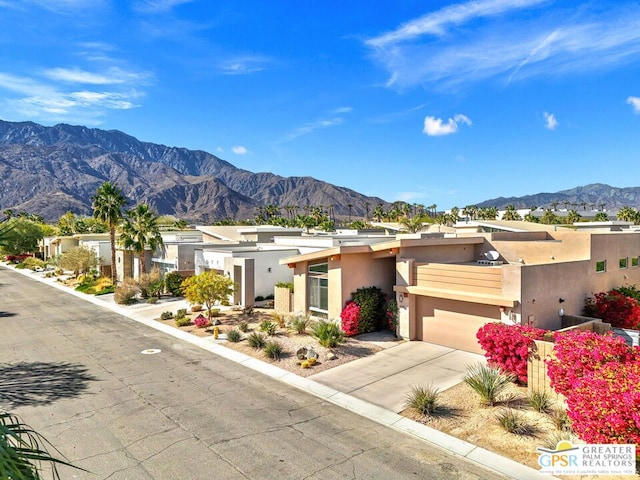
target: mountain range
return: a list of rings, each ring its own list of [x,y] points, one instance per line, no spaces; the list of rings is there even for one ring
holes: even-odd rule
[[[212,222],[228,218],[242,220],[254,217],[258,207],[272,204],[281,207],[283,216],[288,206],[303,213],[305,206],[323,206],[339,217],[365,218],[380,203],[387,209],[390,204],[380,198],[363,195],[353,190],[308,177],[282,177],[269,172],[255,173],[241,169],[207,152],[167,146],[141,141],[122,132],[62,124],[48,127],[31,122],[0,121],[0,211],[7,209],[40,214],[48,221],[55,221],[68,210],[81,215],[91,215],[91,198],[100,184],[110,181],[122,188],[130,207],[144,201],[160,213],[198,222]],[[640,207],[640,187],[620,188],[598,183],[553,193],[541,193],[519,197],[497,198],[483,201],[476,206],[503,208],[510,204],[520,208],[558,206],[578,209],[595,208],[615,209],[625,206]]]
[[[308,177],[282,177],[269,172],[255,173],[241,169],[207,152],[143,142],[122,132],[61,124],[47,127],[31,122],[9,122],[0,120],[0,174],[3,179],[0,195],[0,210],[10,209],[40,214],[48,221],[54,221],[67,211],[85,215],[91,215],[91,198],[100,184],[109,180],[122,189],[131,207],[144,201],[161,214],[170,214],[187,220],[211,222],[228,218],[239,220],[255,217],[257,207],[273,204],[282,207],[298,207],[301,213],[305,206],[331,206],[335,215],[362,218],[378,204],[389,205],[383,199],[363,195],[353,190]]]

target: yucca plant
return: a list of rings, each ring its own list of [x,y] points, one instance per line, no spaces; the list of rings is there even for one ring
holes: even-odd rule
[[[6,412],[0,412],[0,480],[40,480],[44,464],[49,464],[52,478],[59,480],[60,476],[57,470],[57,465],[64,465],[83,470],[59,458],[53,457],[49,452],[47,447],[52,445],[41,435],[25,424],[15,415]]]
[[[248,326],[248,322],[244,321],[241,321],[238,325],[239,330],[242,332],[248,332],[249,328]]]
[[[467,367],[467,372],[462,380],[473,389],[480,397],[481,403],[488,406],[492,406],[496,404],[500,395],[505,392],[509,385],[515,381],[516,377],[511,374],[504,374],[501,370],[489,367],[481,363]]]
[[[260,331],[264,332],[268,335],[271,336],[275,335],[278,327],[278,326],[279,325],[274,322],[267,320],[265,320],[260,323],[259,327]]]
[[[301,335],[306,333],[306,330],[309,325],[310,321],[307,316],[299,315],[295,315],[290,321],[290,326],[296,333]]]
[[[549,416],[556,429],[560,431],[571,431],[571,421],[565,409],[561,407],[557,407],[549,412]]]
[[[527,435],[531,433],[533,428],[521,413],[511,408],[505,408],[496,416],[501,426],[508,432],[517,435]]]
[[[433,384],[425,387],[415,386],[411,386],[411,392],[406,395],[405,399],[405,408],[411,408],[416,410],[423,415],[432,415],[437,409],[437,398],[439,393],[438,389],[433,387]]]
[[[247,340],[248,344],[252,347],[258,350],[264,348],[266,341],[266,339],[264,335],[258,332],[252,332],[252,333],[248,335]]]
[[[335,322],[322,321],[322,320],[312,326],[312,336],[317,339],[320,345],[326,348],[334,348],[339,344],[345,342],[345,334]]]
[[[234,343],[240,342],[242,339],[242,333],[238,330],[234,328],[234,329],[231,330],[227,332],[227,340]]]
[[[270,340],[265,343],[263,352],[266,356],[275,360],[279,359],[282,355],[283,351],[283,347],[276,340]]]
[[[551,399],[547,391],[543,390],[544,391],[535,391],[531,392],[528,396],[528,402],[531,407],[538,412],[543,413],[548,413],[551,407]]]

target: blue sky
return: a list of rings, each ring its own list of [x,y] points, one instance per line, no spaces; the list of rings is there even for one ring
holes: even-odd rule
[[[640,186],[637,174],[640,157],[640,5],[633,1],[478,0],[465,2],[352,0],[303,2],[298,0],[0,0],[0,118],[12,121],[31,120],[48,126],[59,122],[120,130],[147,141],[208,151],[242,168],[288,176],[310,176],[391,201],[400,200],[445,208],[478,203],[489,198],[551,192],[600,181],[617,187]]]

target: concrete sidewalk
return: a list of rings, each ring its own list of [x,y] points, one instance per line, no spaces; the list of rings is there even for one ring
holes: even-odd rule
[[[152,305],[138,304],[131,306],[119,306],[113,300],[113,294],[102,298],[77,292],[57,282],[26,270],[10,269],[120,314],[138,322],[228,359],[311,394],[381,424],[421,439],[453,454],[461,456],[507,477],[522,480],[540,480],[539,471],[482,448],[401,416],[397,412],[401,410],[399,394],[403,398],[408,386],[429,384],[430,378],[437,387],[448,388],[458,383],[468,364],[483,360],[481,356],[421,342],[382,342],[383,350],[371,357],[366,357],[307,378],[302,377],[273,365],[231,349],[224,347],[225,340],[215,340],[211,337],[199,337],[164,324],[155,320],[163,310],[183,308],[184,299]]]

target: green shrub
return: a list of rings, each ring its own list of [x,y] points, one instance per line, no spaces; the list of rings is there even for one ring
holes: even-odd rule
[[[173,318],[173,313],[170,311],[165,311],[161,313],[160,318],[162,320],[168,320]]]
[[[160,296],[162,292],[164,284],[160,270],[156,267],[153,267],[149,273],[144,273],[140,275],[138,282],[140,289],[141,295],[143,298],[147,298],[151,296]]]
[[[218,308],[213,308],[207,311],[207,313],[208,317],[210,315],[212,318],[217,317],[218,317],[220,313],[220,309]]]
[[[505,408],[497,416],[498,421],[505,431],[517,435],[529,435],[533,433],[533,427],[521,413],[509,408]]]
[[[175,321],[176,326],[179,327],[190,325],[192,324],[191,319],[186,317],[185,316],[181,317],[176,316]]]
[[[180,297],[184,295],[183,294],[182,283],[184,279],[178,272],[170,272],[165,275],[164,283],[166,291],[171,295]]]
[[[283,353],[283,347],[276,340],[270,340],[265,342],[264,349],[264,353],[266,356],[275,360],[279,359]]]
[[[500,395],[503,394],[510,384],[516,380],[516,376],[509,374],[504,374],[498,369],[491,368],[481,363],[467,368],[467,372],[462,380],[473,389],[480,397],[481,403],[485,405],[491,406],[496,404]]]
[[[344,332],[341,329],[339,325],[333,322],[320,321],[312,326],[312,336],[317,339],[321,346],[328,348],[335,348],[337,345],[346,341]]]
[[[264,347],[266,343],[266,339],[264,335],[258,332],[253,332],[247,337],[247,341],[250,346],[258,350],[264,348]]]
[[[241,321],[238,326],[239,330],[242,332],[248,332],[248,322],[246,321]]]
[[[254,300],[257,302],[262,301],[266,300],[265,299],[263,296],[259,295],[257,296],[256,296]]]
[[[227,332],[227,340],[234,343],[240,342],[242,339],[242,333],[238,330],[234,328],[234,329],[231,330]]]
[[[203,310],[203,309],[202,305],[196,304],[197,305],[192,305],[191,310],[191,312],[199,312]]]
[[[274,294],[270,294],[266,296],[263,298],[266,300],[274,300]]]
[[[146,298],[148,299],[146,300],[148,304],[156,304],[158,301],[158,299],[159,298],[151,296],[153,297]]]
[[[32,270],[36,270],[38,268],[43,268],[46,264],[44,261],[39,259],[35,257],[27,257],[20,263],[21,267],[19,268],[28,268]]]
[[[23,264],[25,263],[18,263],[20,264],[16,264],[14,268],[19,269],[26,269],[27,267],[27,266]]]
[[[412,386],[411,388],[411,392],[406,395],[405,408],[411,408],[416,410],[423,415],[431,415],[437,410],[437,398],[439,393],[438,389],[433,387],[433,384],[426,387]]]
[[[285,319],[284,314],[283,314],[276,312],[272,312],[271,317],[272,317],[272,321],[277,324],[279,328],[285,328]]]
[[[178,309],[176,314],[176,318],[181,317],[179,318],[183,318],[186,316],[187,310],[183,308],[184,309]]]
[[[259,327],[260,331],[264,332],[268,335],[271,336],[275,335],[277,330],[278,326],[277,324],[268,320],[265,320],[260,323]]]
[[[301,315],[297,315],[292,317],[290,321],[290,327],[297,333],[301,335],[306,333],[306,330],[310,323],[309,317]]]
[[[134,279],[130,278],[126,278],[120,285],[115,288],[114,299],[117,304],[124,305],[132,303],[135,301],[135,297],[139,294],[139,288],[137,283]]]
[[[281,288],[285,288],[289,289],[292,294],[294,291],[294,284],[291,282],[277,282],[275,285],[275,287]]]
[[[387,328],[386,323],[386,312],[385,307],[386,297],[380,288],[373,286],[361,288],[352,293],[352,298],[355,303],[360,306],[360,311],[358,323],[358,333],[368,333],[383,328]]]
[[[95,295],[103,295],[113,293],[115,292],[115,288],[117,288],[113,285],[109,285],[100,290],[95,292]]]
[[[534,391],[529,394],[527,399],[529,404],[532,408],[538,412],[542,413],[546,413],[550,410],[551,406],[551,399],[547,391]]]

